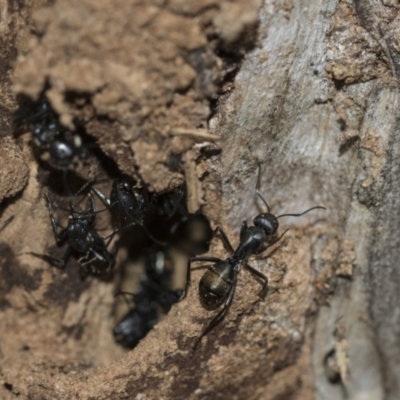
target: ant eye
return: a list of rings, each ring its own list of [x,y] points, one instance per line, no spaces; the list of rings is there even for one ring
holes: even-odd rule
[[[267,235],[271,235],[275,234],[279,226],[279,223],[277,219],[273,214],[269,213],[263,213],[255,217],[253,221],[254,225],[258,227],[263,229]]]

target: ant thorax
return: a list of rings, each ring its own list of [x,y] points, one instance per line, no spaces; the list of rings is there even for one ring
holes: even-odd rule
[[[252,253],[259,249],[266,235],[263,229],[259,227],[251,226],[252,227],[247,227],[241,232],[240,239],[240,243],[234,254],[238,261],[244,261]]]

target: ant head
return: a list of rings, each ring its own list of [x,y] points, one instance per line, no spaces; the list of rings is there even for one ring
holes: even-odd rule
[[[131,185],[128,181],[120,179],[115,179],[113,183],[113,189],[120,191],[124,191],[129,192],[131,191]]]
[[[96,214],[94,210],[94,205],[93,198],[90,193],[89,198],[88,206],[86,211],[77,211],[72,201],[72,198],[70,198],[69,203],[69,213],[70,211],[69,219],[76,222],[89,224],[90,225],[94,222]]]
[[[54,139],[57,134],[58,134],[59,130],[55,123],[48,123],[45,127],[41,122],[36,124],[32,123],[31,122],[30,129],[31,131],[36,143],[40,146],[48,146]]]
[[[261,213],[255,217],[253,221],[254,225],[255,226],[263,229],[266,234],[267,235],[271,235],[275,234],[279,226],[279,224],[278,220],[276,216],[270,213]]]
[[[29,128],[33,136],[35,141],[38,145],[47,147],[55,138],[59,134],[61,129],[58,120],[58,116],[52,109],[48,101],[43,94],[37,102],[30,102],[29,113],[25,115]]]
[[[90,225],[94,222],[95,216],[95,214],[89,211],[83,212],[74,211],[70,216],[69,219],[75,221],[75,223],[82,223]]]

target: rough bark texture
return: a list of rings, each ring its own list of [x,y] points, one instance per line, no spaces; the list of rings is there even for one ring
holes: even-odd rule
[[[0,197],[3,201],[1,221],[14,214],[16,218],[0,234],[0,397],[6,399],[111,399],[344,399],[371,400],[400,398],[400,271],[399,219],[400,143],[398,139],[400,52],[400,5],[395,0],[265,0],[260,7],[257,1],[174,0],[166,1],[58,0],[54,2],[0,2],[0,112],[1,120]],[[80,279],[73,261],[63,273],[24,253],[31,251],[56,255],[63,251],[55,247],[44,198],[48,173],[37,163],[28,134],[14,136],[12,118],[18,93],[37,98],[43,90],[67,127],[75,116],[86,122],[87,131],[121,171],[157,192],[171,190],[186,180],[192,211],[200,205],[214,226],[221,223],[235,246],[243,219],[250,222],[263,206],[255,200],[256,165],[262,164],[261,190],[275,214],[299,212],[318,204],[326,206],[328,211],[315,211],[298,219],[282,218],[280,229],[291,228],[271,256],[257,256],[249,262],[269,277],[269,292],[263,300],[258,297],[260,283],[242,270],[233,303],[224,321],[204,338],[193,355],[191,345],[213,314],[201,307],[197,297],[197,284],[202,272],[194,271],[188,297],[172,309],[170,313],[132,352],[125,352],[112,341],[114,289],[117,280]],[[225,258],[226,252],[215,237],[209,254]],[[114,175],[104,167],[96,169],[98,179]],[[183,169],[175,168],[176,160],[183,160]]]

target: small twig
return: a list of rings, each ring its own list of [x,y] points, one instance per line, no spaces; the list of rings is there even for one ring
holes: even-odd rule
[[[201,208],[201,199],[203,198],[203,194],[201,182],[197,176],[196,169],[195,154],[193,150],[186,152],[183,157],[185,177],[186,177],[187,197],[187,206],[189,213],[194,213]]]
[[[204,129],[195,130],[183,128],[175,128],[171,130],[171,134],[174,135],[189,136],[195,138],[196,138],[207,141],[216,141],[220,140],[220,137],[212,134],[208,133],[208,131]]]

